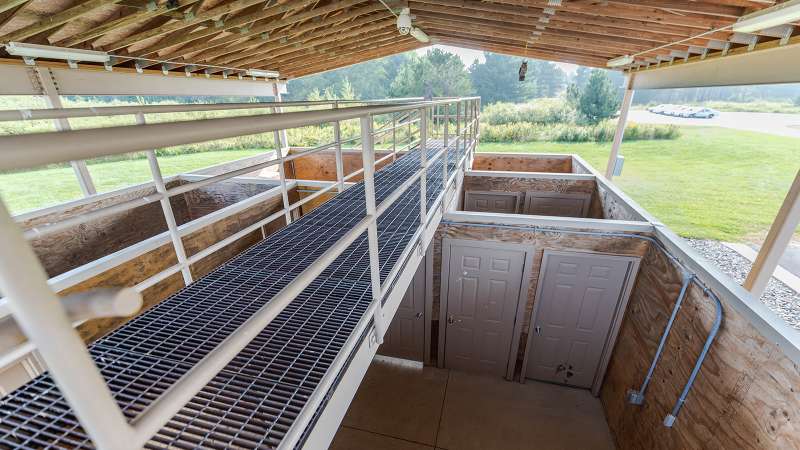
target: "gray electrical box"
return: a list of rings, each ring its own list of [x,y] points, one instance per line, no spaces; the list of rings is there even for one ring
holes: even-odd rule
[[[614,176],[621,176],[625,160],[623,155],[618,155],[615,162],[613,173]]]

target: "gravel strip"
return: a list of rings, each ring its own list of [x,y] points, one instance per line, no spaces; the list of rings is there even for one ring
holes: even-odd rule
[[[709,240],[686,239],[688,243],[692,247],[708,260],[716,264],[720,270],[728,275],[739,284],[743,283],[751,267],[751,262],[735,251],[717,241]],[[786,285],[773,277],[770,281],[764,293],[761,297],[761,301],[790,325],[796,329],[800,329],[800,293],[795,292]]]

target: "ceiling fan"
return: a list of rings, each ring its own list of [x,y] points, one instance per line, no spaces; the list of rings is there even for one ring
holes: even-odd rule
[[[397,20],[396,24],[398,30],[401,35],[410,35],[419,41],[425,43],[430,42],[430,37],[422,30],[412,24],[413,17],[410,12],[410,8],[404,6],[398,16],[397,14]]]

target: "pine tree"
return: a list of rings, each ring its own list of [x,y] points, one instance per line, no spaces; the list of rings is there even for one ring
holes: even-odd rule
[[[620,96],[618,91],[614,86],[605,71],[599,70],[594,70],[589,77],[585,86],[582,90],[578,104],[578,110],[587,121],[591,123],[597,123],[605,119],[612,117],[617,111],[620,105]]]

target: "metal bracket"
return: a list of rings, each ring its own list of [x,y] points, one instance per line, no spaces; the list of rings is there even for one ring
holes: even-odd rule
[[[788,44],[790,39],[791,39],[794,29],[794,27],[790,25],[787,25],[787,27],[780,41],[780,46],[784,46]]]
[[[135,65],[135,69],[137,73],[142,74],[143,72],[143,68],[140,61],[136,60],[134,64]]]
[[[749,44],[748,45],[748,52],[753,51],[758,43],[759,37],[758,35],[754,35],[751,39]]]
[[[32,66],[36,65],[35,60],[36,59],[31,57],[25,56],[23,56],[23,61],[24,61],[26,65]]]
[[[67,63],[69,68],[72,69],[76,69],[78,68],[78,64],[77,61],[69,59],[68,58]]]

